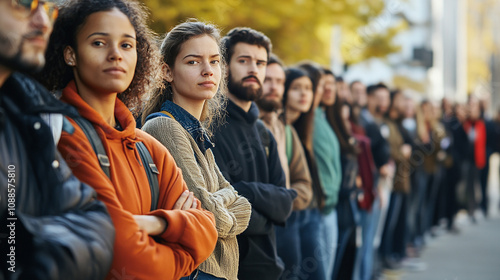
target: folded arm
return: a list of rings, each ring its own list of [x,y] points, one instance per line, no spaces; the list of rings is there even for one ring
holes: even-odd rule
[[[58,147],[62,154],[68,161],[75,175],[83,181],[87,181],[98,193],[98,199],[104,202],[109,212],[116,230],[115,248],[112,268],[108,275],[116,278],[121,277],[132,277],[153,279],[174,278],[179,278],[190,273],[212,253],[217,237],[213,223],[213,214],[200,209],[182,210],[165,210],[172,209],[176,200],[186,188],[180,172],[166,150],[153,149],[151,143],[145,143],[154,158],[157,165],[164,167],[160,172],[160,197],[159,210],[149,213],[163,218],[167,221],[168,226],[164,233],[160,235],[162,242],[158,243],[145,231],[140,229],[132,214],[123,207],[117,196],[115,186],[101,169],[96,156],[81,129],[77,128],[72,136],[64,132]]]
[[[186,130],[178,123],[172,119],[164,117],[159,117],[149,121],[144,125],[143,130],[149,133],[167,148],[181,170],[182,170],[184,179],[188,187],[200,201],[203,208],[213,213],[215,218],[216,226],[219,237],[223,238],[231,236],[235,236],[245,230],[248,224],[251,206],[248,201],[240,196],[229,183],[224,179],[215,163],[213,156],[209,149],[206,153],[207,158],[203,155],[199,149],[193,149],[196,143]],[[214,165],[210,167],[210,159]],[[198,164],[202,162],[205,164]]]

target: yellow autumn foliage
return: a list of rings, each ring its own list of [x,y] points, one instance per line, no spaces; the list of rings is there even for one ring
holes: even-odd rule
[[[271,38],[273,45],[273,51],[283,59],[285,63],[290,64],[306,59],[310,59],[326,65],[330,62],[331,26],[336,25],[341,26],[343,34],[342,51],[346,63],[353,63],[373,57],[384,57],[400,49],[392,44],[392,39],[402,26],[369,35],[360,34],[360,30],[382,14],[386,8],[383,0],[272,0],[254,0],[250,1],[236,0],[216,0],[212,1],[200,0],[144,0],[145,4],[150,8],[152,21],[151,26],[158,34],[163,34],[179,23],[191,18],[212,23],[220,27],[224,34],[232,28],[239,26],[248,26],[264,33]]]

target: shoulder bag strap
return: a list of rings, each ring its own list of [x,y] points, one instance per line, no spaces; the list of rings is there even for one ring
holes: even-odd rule
[[[150,187],[151,195],[151,211],[156,210],[158,205],[159,195],[159,185],[158,178],[159,172],[156,166],[153,161],[150,153],[146,147],[143,142],[136,142],[136,146],[139,152],[144,168],[146,172]]]
[[[83,131],[90,143],[93,149],[96,154],[99,161],[101,167],[105,174],[110,178],[110,162],[103,145],[101,140],[98,135],[93,126],[88,120],[82,117],[78,117],[73,119],[76,123]]]

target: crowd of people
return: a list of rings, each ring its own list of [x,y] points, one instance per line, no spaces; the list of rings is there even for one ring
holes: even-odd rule
[[[236,27],[223,36],[216,26],[192,19],[173,27],[160,41],[147,25],[147,10],[134,0],[70,0],[59,6],[52,1],[0,0],[0,220],[0,248],[2,260],[0,279],[224,279],[228,280],[327,279],[378,279],[383,269],[424,268],[419,258],[429,236],[433,236],[444,220],[448,231],[459,233],[453,218],[462,207],[475,223],[477,209],[488,215],[487,183],[490,155],[498,150],[499,124],[485,117],[485,101],[471,96],[466,104],[413,100],[400,90],[391,90],[382,83],[367,86],[360,81],[348,82],[317,62],[308,61],[286,66],[272,51],[272,42],[265,34],[247,27]]]

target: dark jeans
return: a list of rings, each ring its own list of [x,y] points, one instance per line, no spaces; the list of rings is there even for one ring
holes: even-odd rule
[[[447,189],[446,170],[443,166],[442,169],[442,176],[440,176],[439,180],[439,184],[437,198],[435,201],[435,209],[433,219],[433,225],[439,225],[439,224],[441,220],[442,219],[446,217],[445,210],[446,212],[447,194]]]
[[[425,232],[424,225],[425,217],[424,213],[425,209],[424,205],[425,201],[425,194],[429,175],[424,171],[422,167],[416,167],[414,174],[412,174],[412,185],[409,201],[408,224],[408,232],[409,240],[410,244],[417,248],[421,248],[424,244],[423,243],[423,237]]]
[[[278,255],[282,260],[285,266],[282,276],[283,279],[286,279],[285,275],[290,275],[297,276],[293,271],[298,267],[300,267],[300,262],[302,258],[300,229],[301,223],[301,219],[305,219],[303,214],[305,214],[300,211],[294,211],[286,221],[286,227],[275,227],[276,233],[277,249]]]
[[[487,158],[486,165],[484,168],[479,171],[480,172],[480,176],[481,194],[482,196],[480,204],[481,209],[486,216],[488,212],[488,202],[487,187],[489,172],[489,158]]]
[[[338,223],[338,241],[333,270],[331,280],[340,279],[352,279],[355,262],[356,250],[356,229],[359,222],[359,209],[355,200],[350,197],[340,197],[337,205]]]
[[[354,273],[353,280],[370,280],[372,276],[373,272],[374,262],[374,240],[380,218],[380,201],[378,197],[376,197],[373,204],[371,211],[360,210],[361,218],[362,243],[360,248],[358,248],[356,255],[356,263]]]
[[[425,230],[427,231],[429,230],[434,226],[438,224],[435,218],[437,209],[437,204],[439,200],[439,194],[442,187],[443,167],[439,166],[437,171],[431,175],[427,185],[426,202],[425,207],[426,211],[425,218],[426,218],[425,225]]]
[[[474,212],[477,207],[476,192],[476,185],[479,179],[479,171],[475,165],[473,161],[465,161],[464,164],[463,170],[466,170],[467,174],[466,179],[466,193],[467,205],[467,209],[469,216],[474,217]]]
[[[318,209],[309,209],[301,211],[294,211],[286,222],[286,227],[276,227],[277,250],[279,256],[283,261],[285,265],[285,269],[280,279],[325,279],[326,270],[325,265],[325,257],[323,253],[322,215]]]
[[[446,170],[444,181],[444,185],[446,189],[445,194],[445,217],[447,220],[447,228],[452,230],[454,223],[454,218],[458,210],[457,196],[456,195],[457,189],[457,185],[461,177],[457,175],[461,173],[460,172],[459,163],[455,163],[452,167]]]
[[[401,261],[406,256],[407,230],[407,218],[408,210],[407,195],[399,192],[392,192],[391,195],[388,212],[384,228],[381,245],[380,246],[379,251],[382,261],[392,260],[393,261]]]
[[[332,280],[352,279],[354,270],[355,259],[356,255],[356,227],[344,229],[339,231],[338,247],[336,253],[334,269],[332,276]]]

